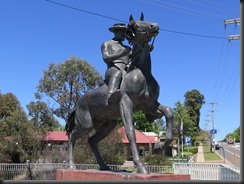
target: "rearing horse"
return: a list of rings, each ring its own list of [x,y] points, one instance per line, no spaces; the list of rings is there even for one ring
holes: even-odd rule
[[[131,65],[124,76],[120,86],[120,95],[115,96],[112,105],[106,105],[106,95],[108,92],[108,87],[105,83],[100,87],[87,93],[79,99],[74,110],[70,115],[67,122],[66,127],[67,134],[69,135],[69,140],[68,144],[69,148],[69,161],[70,169],[75,169],[73,158],[73,150],[76,140],[82,136],[87,134],[93,130],[95,130],[95,134],[88,138],[88,142],[93,152],[100,167],[100,170],[111,170],[104,162],[98,150],[98,142],[104,138],[114,129],[117,124],[117,119],[121,117],[123,121],[127,138],[128,138],[131,148],[134,163],[137,167],[137,173],[148,173],[140,160],[136,144],[136,140],[133,122],[133,112],[142,111],[146,114],[147,120],[151,122],[164,116],[166,119],[166,136],[164,142],[155,143],[155,152],[161,152],[171,143],[173,136],[173,112],[171,108],[161,105],[157,100],[159,96],[159,86],[151,72],[151,62],[150,53],[151,49],[149,42],[158,35],[159,26],[155,23],[143,22],[144,17],[142,13],[140,20],[136,21],[130,15],[127,34],[129,41],[133,47],[131,61]]]

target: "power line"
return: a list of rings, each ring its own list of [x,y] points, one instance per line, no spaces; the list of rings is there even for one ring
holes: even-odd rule
[[[45,0],[48,2],[58,5],[68,8],[79,11],[90,14],[97,16],[98,16],[109,19],[118,21],[127,23],[127,21],[125,21],[111,17],[100,14],[95,13],[81,9],[77,8],[67,5],[53,1],[49,0]]]
[[[149,1],[144,0],[140,0],[146,3],[154,5],[160,7],[172,10],[178,12],[192,15],[200,17],[202,17],[216,20],[217,19],[217,20],[221,18],[214,18],[212,16],[208,16],[202,15],[198,13],[193,13],[188,11],[184,11],[179,9],[171,8],[173,7],[164,6],[160,4]]]
[[[66,8],[69,8],[74,10],[79,11],[93,15],[109,19],[114,20],[121,22],[127,23],[128,22],[120,19],[119,19],[108,16],[107,16],[100,14],[92,12],[77,8],[67,5],[60,3],[50,0],[46,0],[46,1],[57,5],[62,6]],[[162,31],[169,32],[173,33],[186,35],[191,36],[203,37],[207,38],[222,39],[226,39],[228,38],[214,36],[206,35],[197,34],[193,33],[189,33],[176,31],[165,29],[159,29]]]
[[[224,37],[213,36],[207,35],[203,35],[191,33],[182,32],[169,30],[165,29],[160,29],[160,30],[168,32],[170,32],[174,33],[187,35],[192,36],[203,37],[208,38],[223,39],[228,39]]]
[[[205,7],[218,10],[219,11],[225,12],[226,13],[227,12],[231,14],[234,14],[232,10],[231,11],[227,11],[222,8],[218,8],[211,6],[199,3],[199,1],[189,0],[185,0],[193,4],[195,4]]]
[[[231,7],[227,6],[226,6],[222,4],[214,2],[211,1],[213,0],[209,1],[211,0],[203,0],[206,1],[210,3],[214,4],[218,6],[223,6],[221,7],[227,8],[233,10],[237,10]]]
[[[235,40],[240,39],[240,34],[236,34],[238,35],[229,35],[228,38],[229,41],[227,49],[225,54],[225,58],[223,58],[223,62],[222,69],[221,71],[220,64],[221,59],[220,57],[218,71],[216,79],[215,84],[214,92],[216,92],[215,95],[218,95],[219,99],[220,97],[219,93],[222,91],[223,84],[227,76],[226,73],[227,69],[230,70],[230,69],[233,65],[231,61],[231,63],[228,62],[231,49],[230,40]],[[234,91],[233,90],[230,85],[233,80],[234,76],[237,72],[235,72],[237,67],[237,63],[236,63],[233,71],[232,72],[231,77],[227,86],[225,90],[223,90],[224,94],[222,95],[224,98],[224,95],[228,94],[227,97],[229,97],[230,92]],[[232,19],[228,19],[224,20],[224,26],[226,31],[226,29],[227,25],[232,24],[236,25],[233,27],[236,28],[238,24],[239,26],[240,24],[240,18],[234,18]],[[223,46],[223,42],[222,44],[221,53],[221,58],[222,56]],[[237,82],[237,78],[234,82],[234,86],[233,86],[234,88]],[[219,87],[217,90],[217,83],[219,80]],[[230,89],[229,93],[226,92]]]
[[[205,12],[198,10],[190,8],[188,8],[176,5],[172,3],[168,3],[164,1],[156,0],[153,1],[157,1],[163,4],[164,4],[178,8],[180,8],[178,9],[173,8],[166,6],[164,6],[160,4],[150,2],[143,0],[142,1],[144,2],[156,5],[157,6],[163,7],[164,8],[171,9],[175,11],[178,11],[184,13],[191,14],[197,16],[207,17],[213,19],[217,19],[212,17],[214,16],[219,17],[225,18],[223,16],[219,15],[206,12]],[[183,12],[183,10],[188,10],[189,11],[184,11]],[[204,15],[199,15],[201,14],[206,14]],[[205,16],[205,15],[209,15],[210,16]],[[191,13],[193,12],[197,12],[195,13]],[[184,9],[182,10],[179,9],[182,9]],[[188,12],[191,11],[192,11],[192,12]]]

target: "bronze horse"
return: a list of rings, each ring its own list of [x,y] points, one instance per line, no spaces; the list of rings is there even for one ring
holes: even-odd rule
[[[114,129],[117,124],[117,120],[121,117],[123,121],[127,138],[128,138],[131,148],[134,163],[137,167],[137,173],[147,173],[147,171],[140,160],[137,148],[134,128],[133,123],[133,112],[142,111],[146,114],[147,120],[151,122],[164,116],[166,120],[166,134],[165,141],[155,144],[155,152],[161,152],[171,143],[173,136],[173,112],[171,108],[161,105],[157,100],[159,96],[159,86],[151,72],[151,60],[150,55],[151,47],[149,43],[152,39],[158,35],[159,27],[156,23],[144,22],[144,17],[142,13],[140,20],[135,21],[131,15],[129,19],[130,21],[128,25],[127,36],[133,47],[131,59],[131,64],[124,76],[120,86],[120,94],[113,96],[113,103],[109,105],[106,105],[105,101],[108,88],[106,84],[92,91],[88,92],[78,100],[75,108],[69,117],[66,126],[66,131],[69,136],[69,140],[68,144],[69,148],[69,169],[75,169],[73,158],[73,150],[76,140],[82,136],[87,134],[93,130],[95,130],[95,134],[88,138],[88,142],[95,156],[101,170],[111,170],[104,162],[98,150],[98,142],[104,138]]]

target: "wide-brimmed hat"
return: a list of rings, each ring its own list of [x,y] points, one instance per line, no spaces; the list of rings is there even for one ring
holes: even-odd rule
[[[121,23],[116,23],[118,24],[114,24],[113,27],[111,27],[110,26],[109,31],[114,32],[118,30],[126,30],[127,29],[125,24]]]

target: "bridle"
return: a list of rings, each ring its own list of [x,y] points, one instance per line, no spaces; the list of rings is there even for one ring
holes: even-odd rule
[[[136,22],[134,20],[130,20],[130,21],[127,26],[126,35],[126,39],[128,40],[129,44],[132,44],[132,42],[131,42],[136,35],[135,34],[134,26]],[[156,36],[154,36],[152,42],[153,43],[149,46],[153,47],[153,46],[155,39]],[[147,32],[141,32],[141,34],[147,34],[145,35],[149,36],[149,33],[146,31]]]

